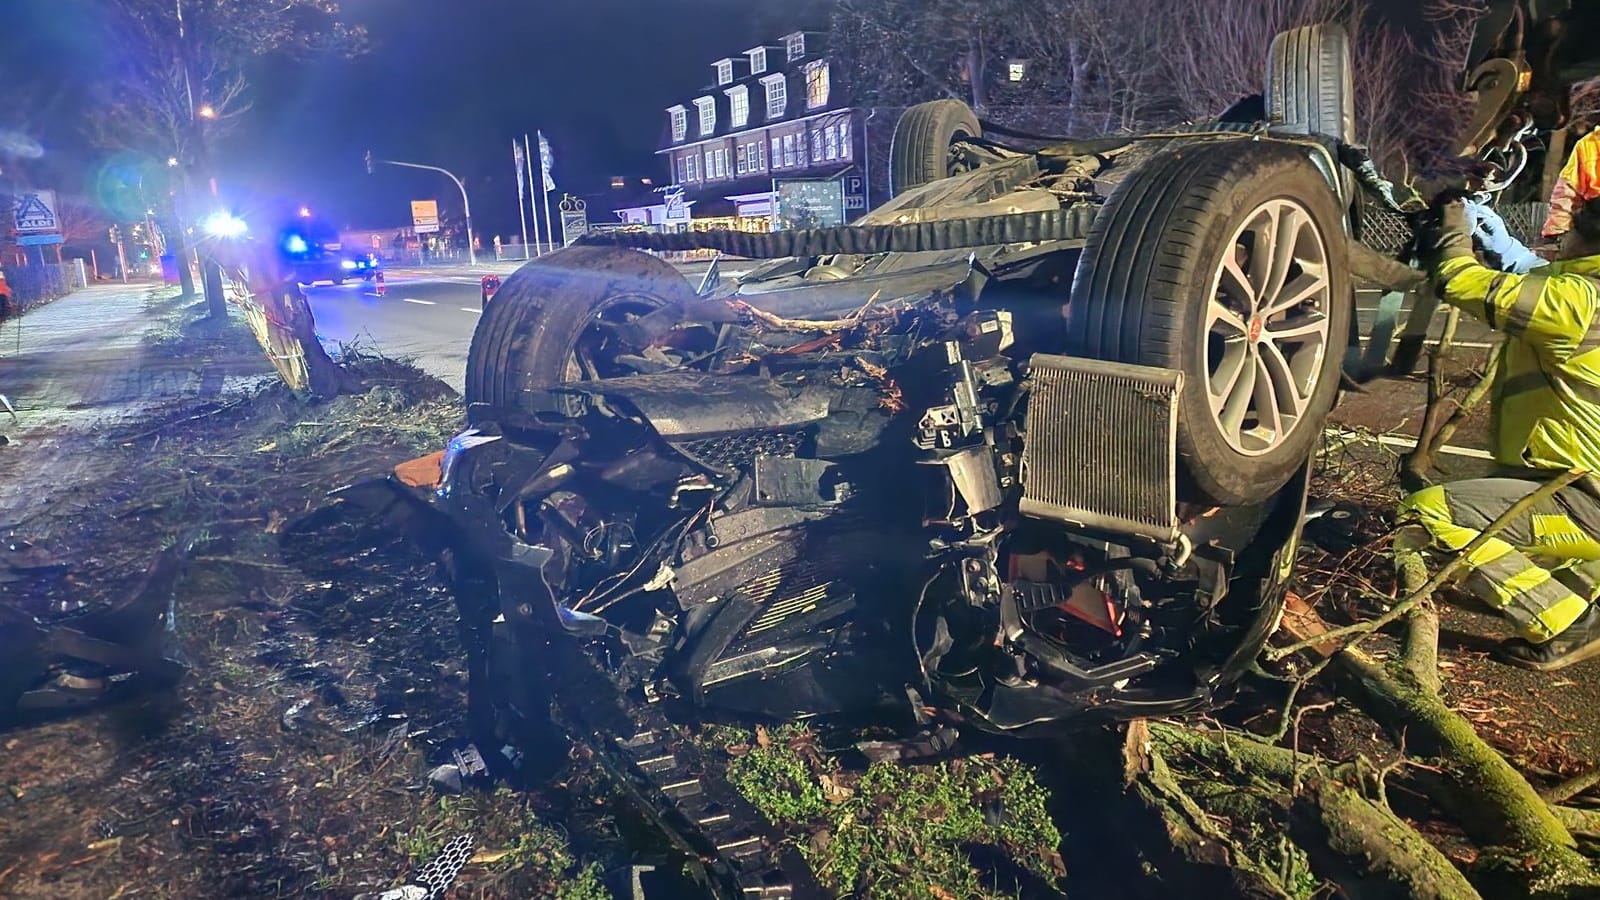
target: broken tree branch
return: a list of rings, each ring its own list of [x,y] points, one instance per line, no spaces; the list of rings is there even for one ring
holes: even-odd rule
[[[1470,556],[1501,532],[1513,521],[1524,515],[1534,506],[1550,498],[1558,491],[1589,474],[1581,470],[1570,470],[1551,479],[1509,507],[1484,530],[1459,551],[1429,579],[1386,612],[1374,618],[1331,630],[1281,647],[1267,649],[1264,654],[1269,661],[1277,661],[1314,645],[1321,645],[1328,641],[1370,634],[1399,619],[1425,600],[1430,599],[1435,591],[1454,576]]]
[[[1597,766],[1539,792],[1541,796],[1546,802],[1553,804],[1560,804],[1586,791],[1600,782],[1600,766]]]

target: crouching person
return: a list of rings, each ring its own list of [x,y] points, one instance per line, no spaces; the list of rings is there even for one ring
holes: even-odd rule
[[[1491,360],[1491,453],[1506,476],[1458,481],[1426,489],[1404,499],[1400,507],[1402,530],[1396,541],[1397,565],[1431,552],[1459,551],[1545,479],[1573,469],[1600,473],[1600,260],[1600,197],[1580,204],[1553,264],[1518,272],[1489,268],[1475,258],[1473,240],[1475,211],[1459,200],[1440,207],[1435,225],[1418,235],[1418,245],[1442,298],[1506,335]],[[1600,615],[1592,606],[1600,587],[1600,500],[1578,482],[1530,509],[1468,556],[1462,588],[1509,619],[1519,635],[1498,645],[1496,657],[1519,667],[1549,672],[1600,653]]]

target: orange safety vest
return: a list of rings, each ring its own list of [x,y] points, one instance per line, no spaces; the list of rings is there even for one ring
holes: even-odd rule
[[[1572,228],[1572,216],[1577,205],[1600,196],[1600,127],[1585,135],[1576,143],[1570,156],[1561,171],[1550,198],[1550,212],[1541,232],[1545,238],[1557,238]]]

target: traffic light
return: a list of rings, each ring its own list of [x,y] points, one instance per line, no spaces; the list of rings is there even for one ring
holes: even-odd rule
[[[366,151],[364,156],[367,173],[370,175],[374,174],[374,161],[372,152],[370,149]]]

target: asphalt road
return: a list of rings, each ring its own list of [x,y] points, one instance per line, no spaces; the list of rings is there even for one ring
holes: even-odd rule
[[[321,284],[304,289],[314,313],[318,331],[325,343],[359,343],[392,357],[411,357],[424,370],[461,391],[472,335],[481,312],[481,275],[495,273],[503,279],[517,268],[515,264],[487,263],[473,269],[465,267],[435,270],[408,268],[388,269],[385,274],[386,295],[378,298],[373,284],[353,281],[341,286]],[[678,266],[695,285],[706,269],[705,263]],[[723,266],[724,278],[736,274],[748,266]]]
[[[386,273],[386,296],[378,297],[372,284],[354,281],[341,286],[319,285],[305,289],[324,343],[357,343],[392,357],[413,357],[419,366],[460,390],[463,386],[465,365],[473,331],[480,315],[481,298],[479,278],[464,272],[430,273],[396,270]]]

